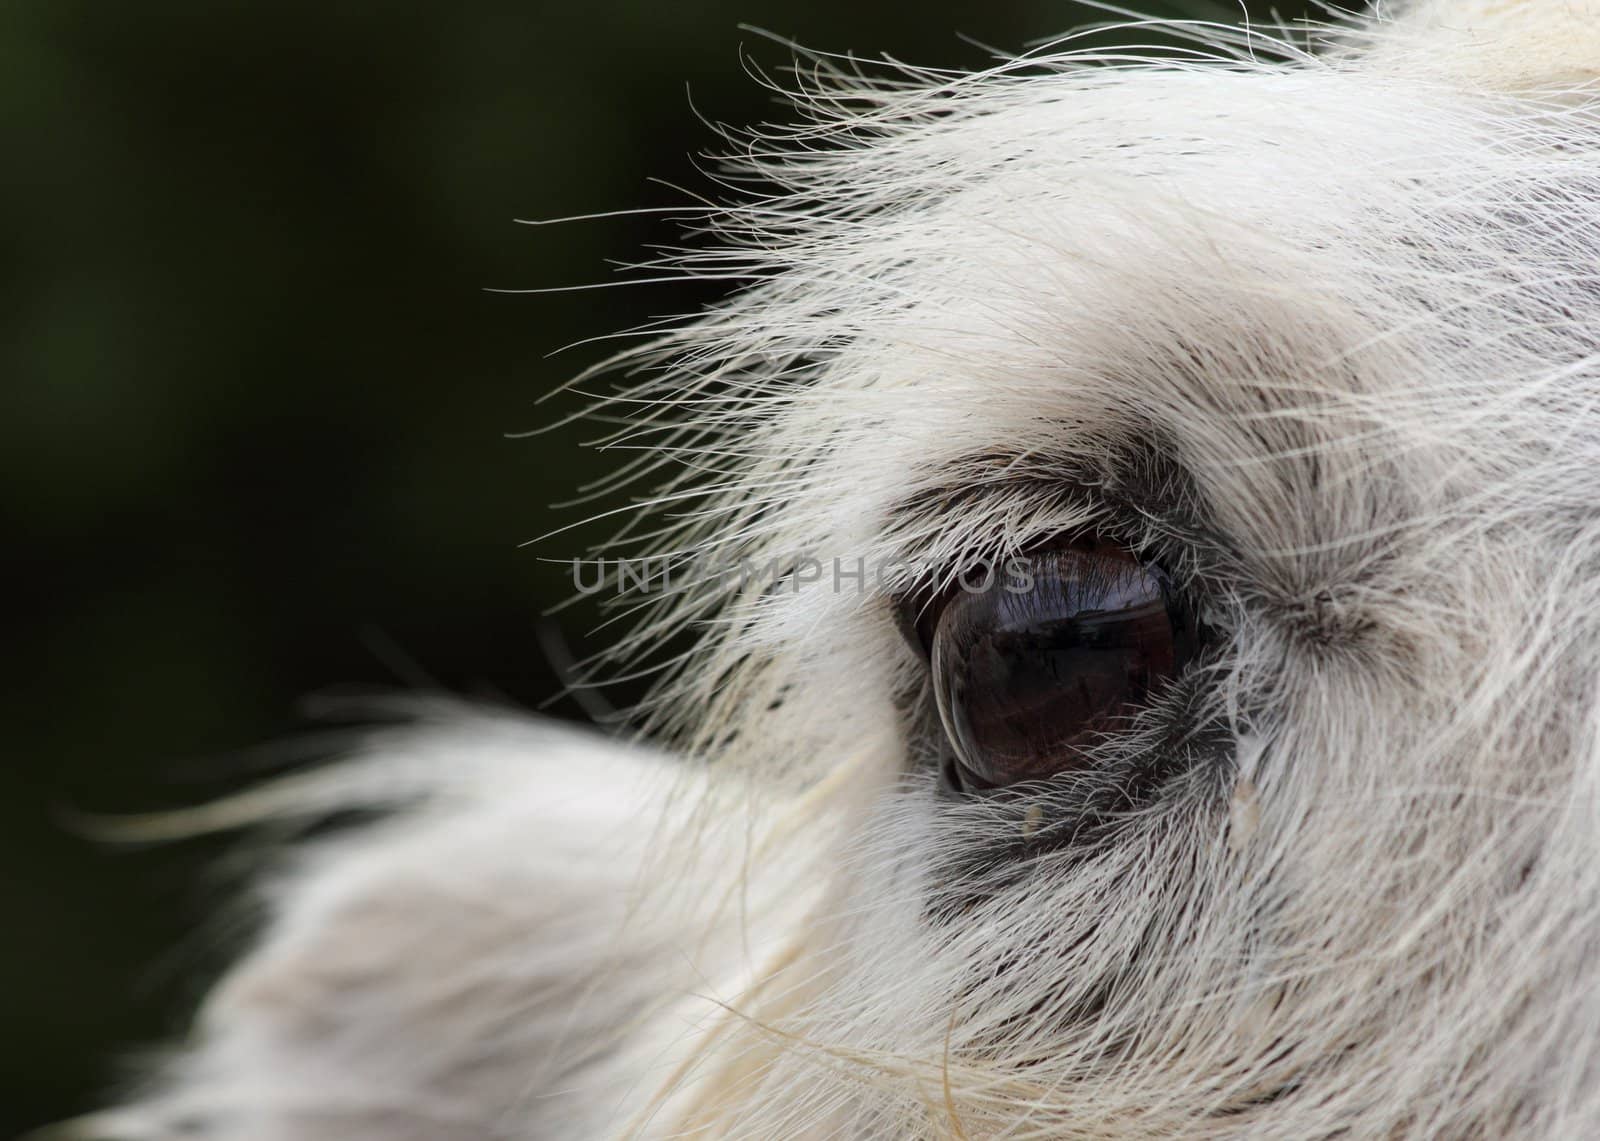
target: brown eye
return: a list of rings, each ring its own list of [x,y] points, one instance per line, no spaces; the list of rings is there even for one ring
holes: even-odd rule
[[[938,710],[954,753],[961,785],[968,787],[1000,787],[1089,765],[1084,750],[1108,732],[1117,730],[1190,661],[1198,640],[1194,623],[1165,573],[1120,545],[1084,538],[1026,558],[1027,575],[995,576],[987,591],[956,590],[939,614],[931,642],[931,665]]]

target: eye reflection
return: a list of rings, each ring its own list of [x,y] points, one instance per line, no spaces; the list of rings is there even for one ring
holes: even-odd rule
[[[939,614],[930,650],[936,702],[964,786],[992,789],[1089,765],[1085,750],[1104,734],[1122,727],[1164,683],[1179,674],[1195,652],[1197,637],[1193,622],[1166,573],[1122,546],[1086,537],[1031,556],[1032,589],[1017,592],[996,586],[980,593],[957,592]]]

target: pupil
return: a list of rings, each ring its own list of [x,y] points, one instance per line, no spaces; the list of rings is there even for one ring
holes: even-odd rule
[[[1086,539],[1032,560],[1033,588],[1023,592],[1007,591],[1002,579],[982,593],[958,593],[945,608],[933,640],[931,664],[940,716],[964,773],[975,785],[997,787],[1088,766],[1085,750],[1107,732],[1116,730],[1186,663],[1193,641],[1165,574],[1116,545]]]

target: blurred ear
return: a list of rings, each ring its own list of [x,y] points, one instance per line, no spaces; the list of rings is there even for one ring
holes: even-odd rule
[[[1374,9],[1379,36],[1372,49],[1373,62],[1412,74],[1421,74],[1485,90],[1519,94],[1569,92],[1586,86],[1589,94],[1600,95],[1600,0],[1413,0],[1394,4],[1379,0]]]

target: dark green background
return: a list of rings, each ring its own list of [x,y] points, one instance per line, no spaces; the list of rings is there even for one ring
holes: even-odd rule
[[[538,561],[578,553],[575,540],[522,550],[517,543],[578,514],[548,507],[609,462],[579,447],[587,428],[516,442],[504,434],[542,425],[572,405],[534,403],[601,350],[556,348],[704,303],[706,287],[662,286],[549,295],[486,293],[601,281],[649,243],[675,240],[671,225],[647,215],[535,228],[512,220],[685,202],[686,194],[646,180],[705,188],[692,157],[715,142],[698,117],[746,125],[786,114],[741,68],[741,49],[768,72],[783,68],[788,50],[738,26],[749,23],[813,47],[939,65],[982,65],[985,44],[1012,51],[1094,16],[1073,3],[1017,0],[984,3],[734,0],[378,5],[296,0],[40,0],[0,5],[0,237],[3,259],[0,509],[10,605],[3,629],[5,776],[0,819],[0,1136],[90,1107],[130,1049],[175,1033],[227,946],[226,932],[197,921],[229,894],[199,872],[227,848],[214,843],[108,850],[63,827],[64,808],[128,811],[194,802],[263,772],[263,759],[240,751],[303,731],[306,696],[429,684],[536,705],[560,687],[536,637],[544,608],[570,593],[565,568]],[[1236,19],[1235,6],[1178,3],[1153,10]],[[590,613],[560,619],[570,644],[593,645]]]

